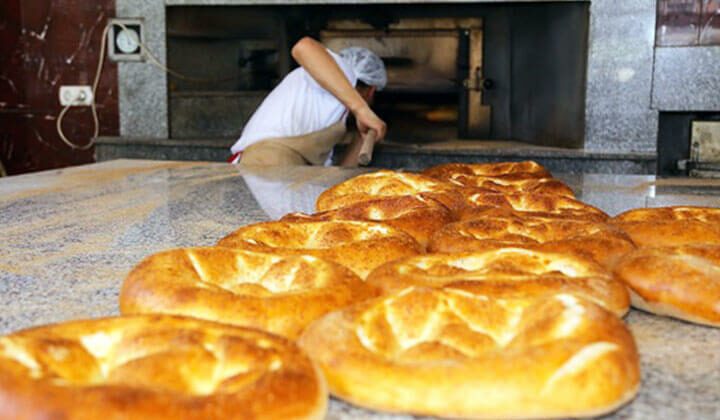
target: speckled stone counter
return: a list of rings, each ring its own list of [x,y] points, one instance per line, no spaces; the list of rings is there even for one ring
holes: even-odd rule
[[[291,168],[258,172],[226,164],[119,160],[67,169],[0,179],[0,333],[51,322],[117,314],[118,290],[127,272],[144,257],[154,252],[173,247],[210,245],[241,225],[278,217],[290,211],[311,211],[316,197],[324,189],[362,171],[333,168]],[[720,330],[654,316],[633,310],[626,319],[635,335],[641,355],[643,385],[637,399],[609,417],[615,419],[720,419]],[[651,176],[557,175],[577,191],[580,198],[613,214],[635,207],[687,204],[720,206],[720,181],[686,179],[658,180]],[[412,417],[380,415],[333,400],[328,415],[328,419],[408,419]]]

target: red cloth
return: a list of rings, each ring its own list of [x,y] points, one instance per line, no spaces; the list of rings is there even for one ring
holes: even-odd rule
[[[242,152],[238,152],[234,154],[229,158],[228,158],[227,162],[229,163],[233,163],[235,160],[237,158],[242,155]]]

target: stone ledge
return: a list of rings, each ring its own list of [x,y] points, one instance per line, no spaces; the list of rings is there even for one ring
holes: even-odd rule
[[[184,147],[203,147],[220,148],[228,150],[236,140],[227,138],[207,139],[177,139],[155,138],[118,137],[117,137],[97,137],[96,145],[137,145],[148,146],[173,147],[177,146]]]
[[[179,140],[171,139],[145,138],[101,137],[96,140],[96,158],[97,162],[125,158],[138,159],[207,161],[224,162],[230,157],[230,146],[234,143],[235,139],[185,139]]]
[[[517,142],[503,141],[464,141],[458,140],[428,144],[405,144],[391,143],[379,144],[375,149],[374,158],[371,164],[377,167],[419,170],[433,165],[452,162],[488,162],[508,160],[535,160],[557,173],[655,174],[657,158],[654,153],[589,151],[580,149],[566,149],[535,146]],[[208,161],[225,162],[230,156],[229,148],[236,140],[227,138],[211,139],[169,139],[147,138],[101,137],[96,141],[96,157],[97,161],[125,158],[142,159]],[[346,146],[338,145],[335,151],[336,156],[341,156]]]
[[[576,159],[619,160],[655,161],[657,157],[656,153],[646,152],[618,152],[536,146],[525,143],[510,141],[485,141],[458,140],[454,141],[422,144],[382,143],[377,145],[375,151],[383,153],[441,154],[448,155],[475,155],[479,154],[489,156],[507,156],[567,158]]]

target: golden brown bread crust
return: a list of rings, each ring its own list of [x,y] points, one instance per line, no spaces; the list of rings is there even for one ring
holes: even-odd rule
[[[95,319],[44,326],[17,332],[0,338],[0,418],[25,419],[148,419],[152,418],[187,419],[265,418],[272,419],[322,419],[326,412],[327,392],[323,377],[312,362],[293,342],[268,333],[190,318],[153,315]]]
[[[279,222],[267,222],[248,225],[237,230],[219,241],[218,246],[282,255],[310,255],[334,261],[349,268],[359,276],[364,279],[371,270],[380,265],[393,260],[422,253],[424,248],[407,233],[381,223],[349,221],[328,221],[299,223]]]
[[[379,267],[368,276],[367,282],[387,294],[412,286],[418,286],[438,288],[464,283],[474,283],[480,288],[487,286],[483,293],[491,295],[493,291],[525,296],[540,295],[550,292],[574,294],[600,305],[619,316],[623,316],[629,310],[630,298],[624,285],[613,278],[612,274],[590,259],[574,254],[544,251],[513,247],[504,247],[481,252],[471,252],[452,254],[431,254],[407,258],[392,262]]]
[[[477,164],[454,163],[435,166],[425,170],[421,174],[464,187],[482,188],[504,194],[519,193],[526,193],[559,195],[574,198],[573,190],[562,182],[552,177],[549,171],[535,162],[531,161],[523,162],[508,162]]]
[[[348,269],[336,263],[311,256],[282,256],[218,247],[177,249],[163,252],[148,257],[132,270],[124,282],[119,297],[121,314],[163,313],[189,316],[241,326],[257,328],[295,339],[309,323],[328,312],[374,296],[376,292]]]
[[[564,219],[572,219],[601,222],[608,220],[609,216],[600,209],[572,198],[546,194],[489,194],[484,191],[476,191],[472,189],[464,189],[460,191],[465,198],[467,206],[460,214],[461,220],[466,220],[495,215],[508,215],[554,217]]]
[[[505,162],[476,164],[462,163],[451,163],[438,165],[428,168],[420,173],[423,175],[447,181],[458,175],[475,176],[500,176],[510,174],[521,174],[527,178],[551,178],[551,174],[546,168],[534,161],[524,161],[520,162]]]
[[[428,248],[429,252],[437,252],[446,253],[484,251],[506,246],[527,247],[531,249],[578,253],[591,258],[607,268],[612,268],[619,258],[635,249],[635,245],[626,234],[614,226],[604,223],[553,217],[508,215],[510,216],[490,216],[472,220],[448,224],[434,234]]]
[[[693,220],[661,220],[657,221],[637,222],[614,222],[613,224],[628,234],[637,245],[641,247],[664,246],[673,246],[697,244],[709,244],[720,245],[720,225]]]
[[[596,416],[612,411],[634,397],[640,385],[638,355],[632,335],[620,319],[598,306],[568,294],[547,295],[544,299],[508,298],[500,301],[487,296],[454,289],[408,288],[398,293],[367,301],[327,315],[310,325],[298,342],[324,370],[332,394],[358,405],[384,411],[466,418],[536,418]]]
[[[669,207],[647,208],[632,209],[622,213],[613,218],[613,222],[636,222],[674,220],[693,220],[702,222],[715,223],[720,222],[720,208],[692,206],[673,206]]]
[[[452,212],[445,206],[434,200],[425,199],[421,196],[399,196],[361,202],[337,209],[309,215],[298,213],[287,214],[280,221],[291,222],[344,220],[351,220],[377,222],[381,222],[405,232],[412,236],[423,248],[427,246],[432,233],[455,220]]]
[[[563,182],[553,178],[528,178],[521,174],[510,174],[506,175],[492,177],[486,176],[473,176],[457,175],[451,182],[461,187],[481,188],[504,194],[544,194],[561,196],[571,198],[575,197],[574,192]]]
[[[639,308],[656,314],[665,315],[701,324],[720,327],[720,246],[706,245],[687,245],[675,247],[648,247],[639,249],[625,256],[617,265],[615,269],[618,279],[626,283],[633,293],[633,305]]]
[[[638,246],[674,246],[696,244],[711,244],[720,245],[720,209],[716,208],[702,207],[677,206],[677,207],[648,208],[636,209],[625,212],[613,218],[611,222],[627,233]]]
[[[321,193],[316,202],[316,208],[318,212],[331,210],[366,201],[382,198],[411,195],[420,196],[428,200],[436,200],[454,212],[460,210],[464,205],[463,197],[458,194],[456,186],[452,184],[418,174],[398,172],[387,170],[378,171],[354,177],[332,187]]]

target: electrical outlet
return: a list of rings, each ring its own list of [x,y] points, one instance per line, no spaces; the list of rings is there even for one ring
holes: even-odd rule
[[[111,25],[108,38],[108,57],[115,61],[143,61],[142,49],[143,35],[143,23],[142,19],[136,18],[115,18],[108,21]]]
[[[65,85],[60,87],[59,92],[59,101],[62,106],[91,106],[93,101],[93,94],[91,86],[87,85]]]

